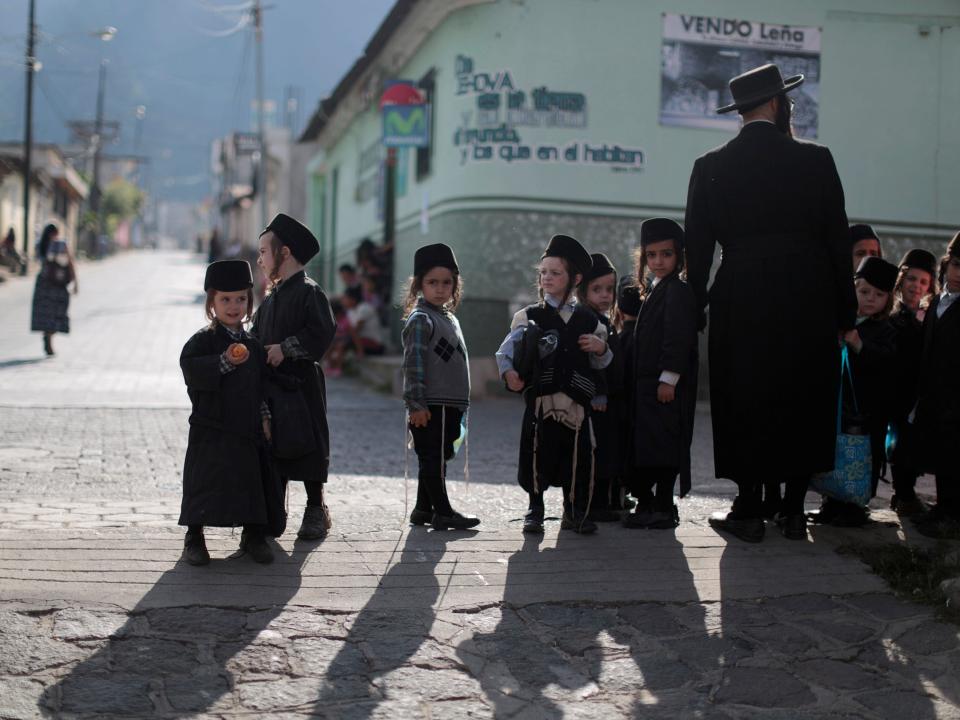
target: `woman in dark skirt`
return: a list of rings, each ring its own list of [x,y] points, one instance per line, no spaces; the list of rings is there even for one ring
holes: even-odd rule
[[[78,286],[74,262],[66,242],[59,238],[59,230],[55,225],[49,224],[44,228],[37,246],[37,255],[41,262],[41,268],[36,280],[32,304],[31,331],[43,333],[44,351],[49,356],[55,355],[52,345],[52,336],[56,333],[69,333],[70,329],[68,312],[69,304],[69,287],[72,283],[74,295],[78,292]]]

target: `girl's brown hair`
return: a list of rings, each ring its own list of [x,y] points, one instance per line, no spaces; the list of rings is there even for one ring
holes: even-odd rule
[[[560,260],[568,274],[568,284],[565,290],[563,301],[568,301],[570,297],[574,295],[577,285],[575,278],[578,273],[583,277],[583,272],[574,272],[569,262],[566,258],[557,256],[552,256]],[[539,280],[539,269],[540,263],[533,267],[537,273],[537,279],[535,283],[535,287],[537,291],[539,300],[542,305],[545,301],[545,296]],[[541,263],[546,256],[540,258]]]
[[[633,253],[634,265],[634,273],[636,282],[641,298],[645,298],[648,292],[645,275],[646,261],[644,247],[640,246],[635,249]],[[686,279],[685,264],[685,254],[682,249],[679,249],[676,239],[672,240],[677,260],[677,264],[674,271],[682,279]]]
[[[210,322],[210,327],[213,328],[218,324],[214,311],[214,303],[216,295],[218,291],[212,288],[206,291],[205,310],[206,317]],[[251,288],[247,290],[247,306],[246,313],[243,319],[244,321],[252,319],[254,303],[253,289]]]
[[[588,304],[587,295],[590,284],[608,275],[613,275],[614,279],[614,285],[613,300],[610,308],[608,312],[608,317],[613,325],[615,319],[618,314],[617,299],[617,273],[614,270],[606,275],[599,276],[587,281],[583,281],[576,287],[576,293],[578,301],[586,305]]]
[[[879,312],[871,316],[873,319],[880,320],[884,320],[889,318],[894,306],[894,298],[895,292],[892,291],[887,293],[888,297],[884,308]],[[855,278],[855,283],[862,281],[870,284],[865,278]]]
[[[273,291],[280,280],[279,267],[283,261],[282,250],[284,245],[276,233],[271,231],[269,243],[270,245],[273,269],[267,279],[270,285],[269,290]]]
[[[402,319],[406,319],[413,312],[422,289],[424,274],[414,274],[407,279],[403,293],[402,306]],[[445,304],[443,309],[454,314],[462,299],[463,281],[458,271],[450,270],[453,277],[453,288],[451,299]]]

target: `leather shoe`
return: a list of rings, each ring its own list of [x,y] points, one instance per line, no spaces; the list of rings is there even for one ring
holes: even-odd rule
[[[911,517],[917,517],[922,515],[928,510],[922,501],[914,495],[913,497],[902,497],[895,494],[891,499],[890,507],[900,516]]]
[[[561,522],[561,530],[571,530],[579,534],[592,534],[598,529],[597,524],[587,517],[579,514],[572,517],[564,512]]]
[[[414,508],[411,513],[409,520],[410,524],[421,526],[431,523],[433,515],[432,510],[425,510]]]
[[[268,564],[274,561],[274,555],[263,534],[257,533],[258,534],[244,532],[241,536],[240,549],[249,554],[254,561],[261,564]]]
[[[472,528],[480,523],[480,519],[472,516],[467,516],[455,511],[451,511],[451,513],[443,515],[436,513],[432,514],[431,524],[434,530],[461,529],[467,529]]]
[[[780,513],[775,518],[776,523],[784,537],[791,540],[807,540],[807,527],[806,516],[802,513],[798,513],[787,515]]]
[[[716,513],[709,518],[709,525],[717,530],[729,533],[745,542],[758,543],[762,541],[765,533],[765,526],[762,518],[746,518],[738,517],[732,512],[728,514]]]
[[[649,529],[672,529],[677,527],[678,523],[678,518],[674,510],[668,511],[657,511],[648,509],[633,513],[625,514],[622,523],[624,527],[638,529],[636,528]]]
[[[332,525],[329,515],[329,511],[325,505],[318,505],[314,506],[306,506],[301,524],[297,534],[298,538],[304,540],[314,540],[326,538],[329,529]]]
[[[210,557],[205,544],[205,539],[202,534],[192,535],[188,534],[185,539],[184,548],[182,558],[189,564],[197,566],[207,565],[210,561]]]
[[[532,508],[528,510],[524,517],[522,532],[529,534],[544,534],[544,509],[542,508]]]

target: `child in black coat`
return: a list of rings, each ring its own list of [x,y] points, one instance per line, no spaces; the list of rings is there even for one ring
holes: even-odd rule
[[[684,230],[677,222],[664,218],[652,218],[641,224],[640,248],[637,253],[637,275],[643,301],[638,315],[633,344],[633,461],[635,469],[633,494],[639,498],[647,497],[656,489],[652,504],[638,504],[634,512],[624,516],[623,525],[632,528],[673,529],[680,521],[673,499],[677,474],[681,475],[680,496],[684,496],[690,489],[690,454],[695,410],[698,363],[697,332],[699,315],[693,291],[682,278]],[[645,277],[648,271],[654,276],[648,287]]]
[[[307,496],[307,504],[298,533],[299,539],[314,540],[325,537],[332,523],[324,499],[324,491],[329,465],[329,434],[326,415],[325,379],[319,363],[335,337],[335,322],[326,293],[305,275],[304,266],[319,250],[319,244],[308,228],[282,212],[276,216],[260,236],[258,263],[273,285],[254,317],[253,331],[266,348],[268,365],[273,368],[266,386],[274,422],[273,458],[281,477],[303,481]]]
[[[639,287],[635,276],[631,274],[623,277],[619,281],[614,325],[618,332],[619,363],[622,367],[620,393],[622,397],[619,436],[619,475],[621,488],[622,510],[631,510],[640,502],[652,507],[654,497],[648,487],[641,497],[628,496],[631,490],[640,491],[636,484],[629,480],[634,472],[632,455],[633,433],[633,345],[637,319],[642,303]]]
[[[844,394],[844,413],[846,417],[859,417],[870,437],[872,472],[872,494],[875,495],[885,462],[885,443],[887,427],[891,411],[896,349],[896,331],[889,320],[898,268],[890,262],[874,256],[866,256],[854,274],[858,308],[856,327],[846,332],[843,339],[850,352],[850,363],[853,380],[852,397],[848,387]],[[815,518],[818,522],[850,527],[862,525],[868,521],[867,509],[856,504],[825,498],[820,511]]]
[[[937,499],[935,506],[928,515],[917,521],[917,529],[924,535],[941,538],[960,537],[960,462],[957,457],[960,446],[960,323],[960,232],[949,243],[946,255],[941,259],[939,277],[941,292],[934,297],[925,315],[923,329],[923,348],[920,369],[919,399],[915,417],[919,433],[927,446],[922,455],[922,469],[935,475]]]
[[[264,447],[264,439],[270,439],[270,418],[263,399],[262,378],[265,366],[265,354],[261,344],[244,332],[243,323],[253,310],[252,277],[249,264],[241,259],[214,262],[207,268],[204,286],[209,326],[195,333],[183,348],[180,363],[192,405],[189,436],[183,472],[183,496],[179,524],[188,526],[183,556],[190,565],[206,565],[210,560],[203,533],[203,526],[233,527],[243,525],[240,546],[258,562],[272,562],[273,554],[265,540],[267,517],[265,483],[270,482],[272,472]]]

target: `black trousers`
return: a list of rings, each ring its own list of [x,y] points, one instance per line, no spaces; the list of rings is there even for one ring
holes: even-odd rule
[[[416,509],[447,515],[452,512],[445,485],[446,464],[454,455],[454,443],[460,437],[463,412],[451,406],[431,405],[427,407],[430,413],[430,419],[425,427],[410,426],[419,466]]]
[[[586,422],[579,432],[553,420],[546,419],[538,424],[536,447],[537,480],[540,492],[529,492],[531,508],[543,506],[543,492],[550,486],[560,486],[563,490],[564,511],[572,517],[585,514],[590,498],[592,451],[589,428]],[[526,458],[522,447],[521,461],[533,462],[533,449]],[[576,469],[574,469],[574,457],[576,453]]]
[[[765,480],[753,478],[744,478],[736,480],[738,487],[738,495],[734,503],[734,513],[743,518],[763,518],[763,492]],[[786,478],[782,506],[783,512],[787,515],[802,514],[804,510],[804,502],[809,484],[809,476]]]

